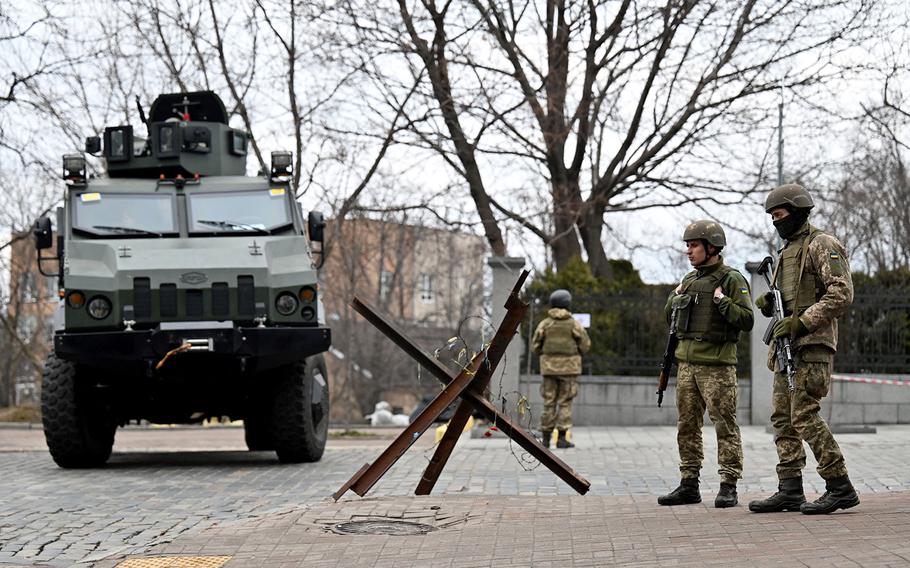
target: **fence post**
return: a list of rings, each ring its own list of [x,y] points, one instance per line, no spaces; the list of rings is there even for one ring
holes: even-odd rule
[[[769,424],[770,420],[772,404],[773,374],[767,367],[767,358],[768,348],[762,341],[764,332],[770,321],[758,309],[754,309],[754,324],[750,340],[751,384],[751,424]],[[753,301],[761,295],[767,292],[768,288],[763,278],[756,272],[759,262],[747,262],[746,267],[751,276],[751,289]]]
[[[492,256],[486,260],[491,269],[493,278],[491,298],[493,327],[497,328],[505,316],[506,312],[504,305],[509,293],[525,265],[525,259],[520,257],[506,257]],[[501,404],[502,397],[506,396],[508,406],[518,403],[520,363],[523,341],[519,337],[513,339],[509,345],[495,375],[491,378],[490,389],[494,396],[494,404]],[[514,414],[514,407],[506,408],[503,412]]]

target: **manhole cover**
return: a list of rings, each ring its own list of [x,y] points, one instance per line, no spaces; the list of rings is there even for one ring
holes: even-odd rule
[[[392,520],[363,520],[361,521],[353,521],[337,524],[333,528],[334,532],[341,534],[370,535],[386,535],[399,536],[422,535],[434,530],[436,528],[426,524],[406,521]]]

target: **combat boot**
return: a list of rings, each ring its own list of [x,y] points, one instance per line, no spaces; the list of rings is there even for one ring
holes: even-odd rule
[[[575,444],[571,442],[566,439],[566,430],[558,430],[558,436],[556,444],[556,447],[561,449],[570,448],[574,448]]]
[[[735,484],[725,483],[722,482],[714,503],[716,508],[727,508],[736,506],[738,503],[737,493]]]
[[[803,503],[800,507],[800,511],[805,514],[811,515],[816,514],[828,514],[838,509],[847,509],[858,505],[860,501],[857,494],[848,477],[847,475],[826,480],[826,492],[819,498],[811,503]]]
[[[800,510],[800,506],[806,502],[803,490],[802,477],[795,477],[779,480],[779,491],[767,499],[753,501],[749,503],[749,510],[753,512],[760,513],[791,511],[796,511]]]
[[[552,435],[552,430],[542,430],[541,434],[542,434],[541,444],[542,444],[544,448],[550,448],[550,446]]]
[[[679,486],[668,494],[658,498],[659,505],[671,506],[687,504],[695,504],[701,502],[701,496],[698,489],[699,483],[698,478],[683,478]]]

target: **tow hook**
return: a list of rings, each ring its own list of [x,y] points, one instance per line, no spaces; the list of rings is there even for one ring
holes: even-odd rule
[[[189,345],[188,351],[206,351],[210,352],[214,351],[214,343],[212,338],[202,338],[198,339],[184,339],[184,345]]]

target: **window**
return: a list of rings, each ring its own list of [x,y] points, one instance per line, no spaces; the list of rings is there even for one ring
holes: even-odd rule
[[[389,271],[381,270],[380,275],[379,297],[381,301],[387,299],[391,292],[394,281],[394,273]]]
[[[75,206],[73,210],[74,228],[94,236],[102,236],[107,238],[113,235],[124,236],[177,235],[174,195],[164,194],[133,194],[86,192],[74,195],[73,202]]]
[[[205,233],[228,234],[241,232],[268,232],[285,229],[291,227],[291,219],[285,189],[267,189],[238,192],[226,192],[194,193],[189,195],[189,209],[190,225],[189,229],[191,233]]]
[[[435,299],[434,282],[433,275],[424,273],[421,273],[418,282],[418,293],[420,301],[424,303],[432,303]]]
[[[22,303],[36,303],[40,298],[38,283],[34,274],[29,271],[24,271],[21,275],[20,281],[19,283],[20,291],[19,295]]]

